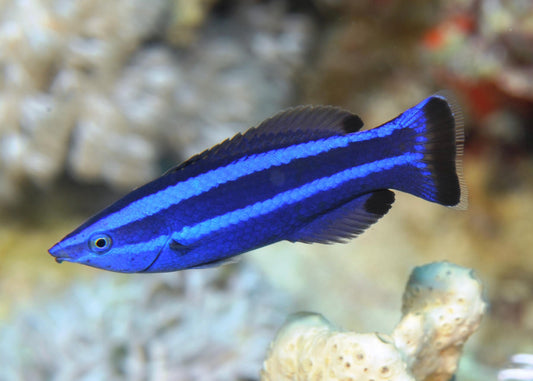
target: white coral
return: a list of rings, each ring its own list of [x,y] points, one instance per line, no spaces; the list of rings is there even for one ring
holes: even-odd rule
[[[361,334],[343,331],[333,326],[319,315],[313,314],[296,315],[289,319],[273,341],[262,371],[262,380],[395,380],[444,381],[450,379],[455,373],[464,342],[478,327],[486,306],[482,296],[481,284],[471,270],[446,262],[439,262],[416,268],[411,275],[404,294],[403,317],[391,336],[380,334]]]
[[[510,360],[511,363],[509,367],[501,370],[498,373],[498,381],[529,381],[533,380],[533,354],[522,353],[513,355]]]
[[[300,313],[290,317],[278,334],[271,348],[269,356],[264,364],[261,376],[262,381],[279,381],[299,380],[303,381],[338,380],[383,380],[410,381],[414,380],[410,375],[400,353],[395,347],[390,337],[376,334],[359,334],[352,332],[345,332],[336,328],[320,315],[308,313]]]
[[[155,148],[138,133],[124,128],[125,120],[117,124],[120,117],[116,104],[109,96],[117,76],[134,50],[153,30],[166,5],[166,0],[152,1],[148,7],[141,0],[95,1],[83,0],[74,2],[47,0],[26,0],[0,3],[0,64],[3,74],[0,86],[0,143],[1,147],[0,166],[4,171],[0,181],[0,196],[7,196],[15,191],[19,179],[29,178],[40,184],[47,184],[64,169],[69,151],[69,142],[73,130],[77,132],[76,142],[81,151],[90,151],[90,164],[78,158],[80,154],[71,155],[74,173],[83,178],[118,179],[119,184],[129,178],[128,185],[139,183],[155,173]],[[110,140],[109,132],[114,132],[125,138],[120,147],[107,147]],[[111,175],[101,172],[110,156],[119,167]],[[100,135],[96,142],[84,139],[93,133]],[[120,173],[123,168],[137,167],[138,172],[132,170]],[[90,144],[99,144],[98,149],[91,149]],[[133,152],[131,147],[141,147]]]
[[[132,0],[38,0],[0,1],[0,201],[16,194],[22,180],[29,179],[40,185],[48,185],[66,168],[75,179],[93,182],[102,181],[115,186],[131,187],[150,180],[163,170],[157,166],[163,152],[179,152],[183,158],[204,149],[284,107],[290,95],[290,76],[302,65],[310,30],[308,20],[285,15],[279,5],[265,6],[244,3],[241,8],[257,8],[255,15],[239,10],[230,22],[218,22],[215,17],[207,24],[194,45],[179,51],[161,37],[174,27],[185,33],[188,17],[193,17],[195,31],[204,18],[187,14],[191,8],[206,12],[210,1]],[[264,52],[262,40],[269,40],[269,51],[285,60],[272,60]],[[261,23],[252,16],[261,14]],[[158,43],[145,44],[153,39]]]
[[[204,381],[249,380],[256,377],[266,347],[289,304],[287,298],[267,284],[255,268],[243,265],[223,269],[210,269],[125,278],[104,274],[92,281],[78,281],[63,292],[58,292],[52,300],[45,298],[31,306],[23,307],[11,319],[0,322],[0,357],[2,361],[0,380],[40,380],[47,379],[57,381],[84,380],[200,380]]]

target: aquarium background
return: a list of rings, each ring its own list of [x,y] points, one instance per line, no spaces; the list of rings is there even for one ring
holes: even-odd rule
[[[443,259],[474,269],[483,282],[489,307],[478,332],[467,342],[456,380],[492,380],[514,353],[533,353],[533,3],[528,0],[453,0],[449,1],[397,0],[294,0],[290,1],[168,0],[0,0],[0,380],[257,380],[268,344],[289,313],[303,310],[321,313],[338,326],[359,332],[391,332],[401,315],[401,295],[412,267]],[[358,113],[368,129],[385,122],[440,89],[452,89],[464,111],[467,137],[463,172],[469,189],[469,210],[459,212],[400,193],[389,214],[362,236],[344,245],[312,245],[279,243],[245,255],[239,263],[212,269],[148,275],[114,274],[74,264],[57,264],[46,250],[94,212],[185,159],[287,107],[300,104],[334,104]]]

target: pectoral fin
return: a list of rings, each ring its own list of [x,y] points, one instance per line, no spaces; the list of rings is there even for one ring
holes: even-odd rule
[[[234,257],[225,258],[216,260],[202,264],[192,267],[188,267],[191,269],[200,269],[216,267],[222,265],[230,264],[238,262],[240,258],[236,256]],[[179,256],[183,256],[187,254],[191,251],[192,247],[179,243],[176,239],[172,239],[169,245],[170,249],[171,249]]]
[[[180,255],[184,255],[187,254],[188,251],[190,251],[190,247],[186,245],[184,245],[180,243],[174,239],[171,239],[169,245],[170,249],[171,249]]]

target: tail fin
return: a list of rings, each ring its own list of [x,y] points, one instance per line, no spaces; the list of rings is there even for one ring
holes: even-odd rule
[[[462,160],[464,145],[464,133],[462,113],[453,97],[448,92],[440,92],[428,98],[399,117],[405,125],[415,131],[414,151],[423,155],[421,159],[416,166],[415,174],[416,178],[411,183],[409,192],[430,201],[459,209],[467,209],[467,190],[462,175]]]

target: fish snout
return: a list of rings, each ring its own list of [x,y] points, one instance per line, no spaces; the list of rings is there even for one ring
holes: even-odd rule
[[[48,251],[55,259],[57,263],[61,263],[62,261],[70,259],[70,258],[67,252],[62,248],[61,243],[57,243],[48,250]]]

